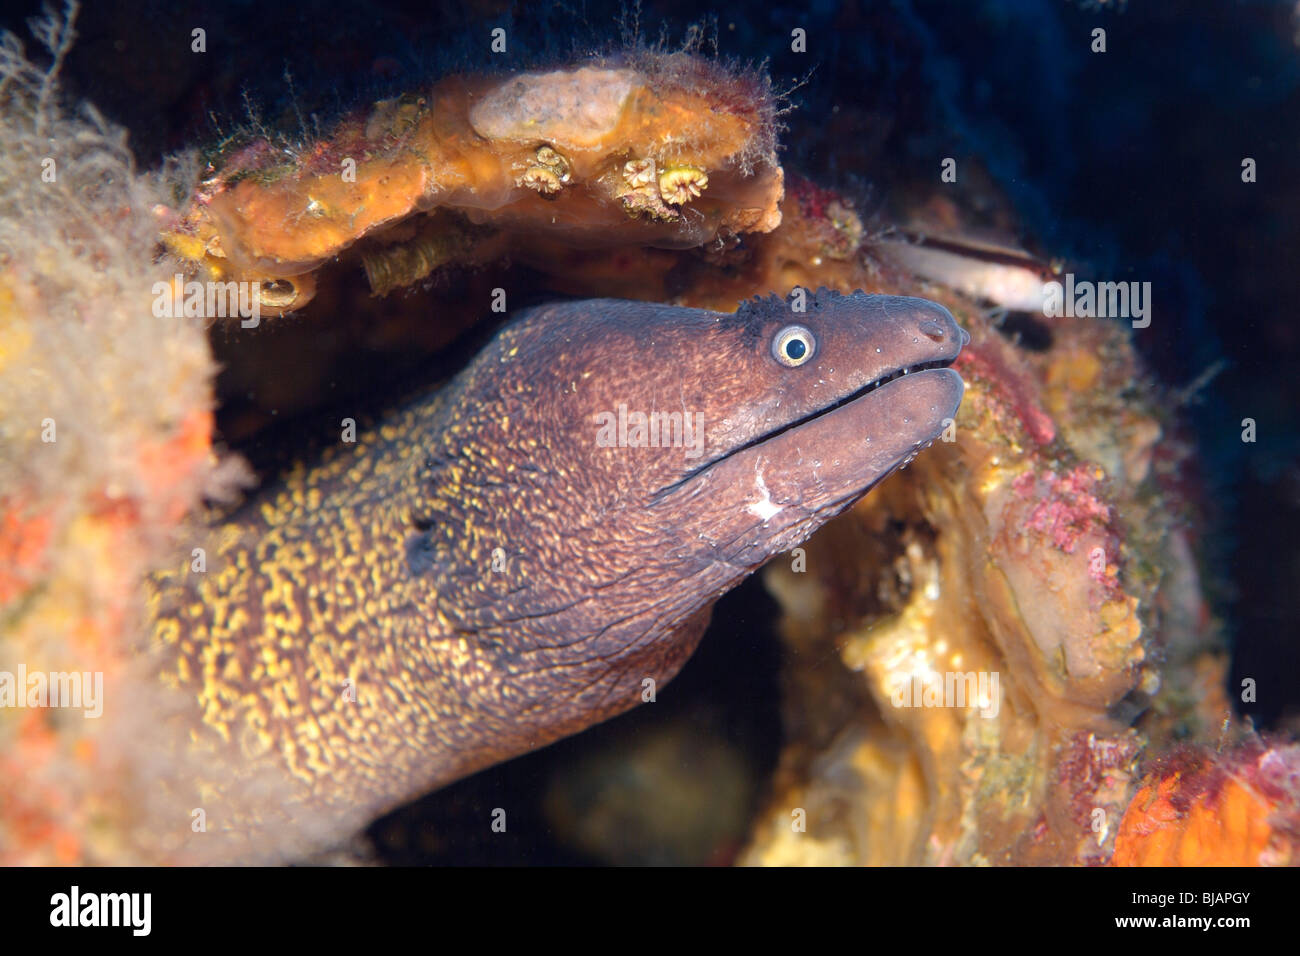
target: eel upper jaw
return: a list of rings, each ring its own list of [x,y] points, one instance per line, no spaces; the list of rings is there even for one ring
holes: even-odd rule
[[[765,432],[700,464],[682,477],[666,485],[655,492],[652,500],[657,501],[682,489],[695,479],[726,461],[754,449],[769,444],[782,435],[802,428],[860,400],[895,381],[909,375],[937,369],[949,369],[957,356],[953,355],[895,369],[880,376],[853,392],[821,407],[800,418]],[[928,444],[928,439],[918,443],[918,448]],[[956,397],[959,403],[961,396],[960,389]]]

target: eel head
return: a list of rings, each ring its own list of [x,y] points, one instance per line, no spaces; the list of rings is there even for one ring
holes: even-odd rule
[[[957,411],[964,383],[949,366],[968,338],[945,308],[922,298],[796,291],[789,299],[752,300],[733,314],[617,300],[591,300],[539,307],[506,326],[451,388],[410,508],[423,558],[413,572],[424,576],[442,617],[515,679],[512,693],[553,738],[633,706],[648,685],[672,677],[694,649],[714,601],[774,555],[795,546],[938,437]]]

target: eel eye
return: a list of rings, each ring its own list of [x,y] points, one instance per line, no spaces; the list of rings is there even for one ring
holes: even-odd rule
[[[775,359],[783,365],[792,368],[801,366],[812,358],[816,350],[816,339],[809,329],[801,325],[789,325],[777,332],[772,342],[772,353]]]

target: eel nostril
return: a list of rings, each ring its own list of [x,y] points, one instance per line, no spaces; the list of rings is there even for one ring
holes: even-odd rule
[[[946,335],[945,331],[942,325],[934,321],[926,319],[919,322],[918,327],[919,331],[929,338],[935,341],[943,341]]]

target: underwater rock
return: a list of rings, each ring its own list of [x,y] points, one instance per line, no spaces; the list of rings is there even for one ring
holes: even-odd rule
[[[610,865],[714,865],[730,861],[744,842],[756,786],[753,770],[743,753],[717,729],[718,719],[706,709],[641,726],[635,736],[607,741],[604,746],[558,765],[548,779],[543,805],[547,820],[558,840]]]
[[[1164,478],[1188,452],[1173,441],[1158,458],[1164,419],[1139,368],[1126,329],[1100,320],[1054,321],[1045,348],[1025,349],[999,332],[988,314],[952,291],[907,275],[865,243],[857,280],[893,292],[925,295],[947,305],[973,337],[958,363],[968,388],[951,434],[849,513],[814,536],[798,559],[772,562],[765,579],[785,609],[783,633],[790,650],[785,709],[790,740],[767,812],[756,827],[748,863],[824,862],[893,864],[1104,862],[1113,848],[1117,824],[1133,793],[1145,747],[1168,742],[1171,726],[1204,737],[1228,712],[1205,714],[1192,701],[1223,698],[1210,689],[1223,677],[1213,632],[1195,615],[1162,615],[1156,596],[1164,579],[1196,582],[1178,496]],[[1182,665],[1162,673],[1166,647],[1179,645]],[[1181,595],[1197,606],[1200,590],[1192,583]],[[1147,708],[1161,717],[1133,724]]]
[[[1300,746],[1254,738],[1226,752],[1181,747],[1157,760],[1157,766],[1144,778],[1119,827],[1112,864],[1116,866],[1294,866],[1300,859]]]
[[[153,282],[167,280],[170,267],[154,262],[160,225],[154,211],[184,194],[192,180],[183,166],[173,163],[148,176],[135,170],[124,134],[89,108],[72,117],[60,112],[54,76],[30,64],[12,44],[0,56],[0,445],[0,759],[0,862],[56,864],[116,859],[125,809],[113,791],[125,729],[100,716],[125,697],[137,634],[140,580],[170,552],[172,531],[204,494],[230,487],[231,471],[214,471],[211,460],[213,366],[201,322],[152,314]]]
[[[525,256],[533,245],[692,247],[726,236],[771,230],[779,224],[783,174],[775,156],[776,108],[768,80],[759,74],[732,72],[693,54],[642,52],[623,63],[599,62],[567,69],[499,76],[452,76],[423,93],[383,101],[342,121],[334,132],[289,162],[263,138],[220,156],[183,219],[166,237],[169,247],[205,280],[257,282],[264,309],[272,315],[304,307],[314,295],[317,269],[358,242],[374,292],[380,295],[421,280],[441,265],[481,261],[515,249]],[[438,210],[454,210],[467,221],[406,222]]]

